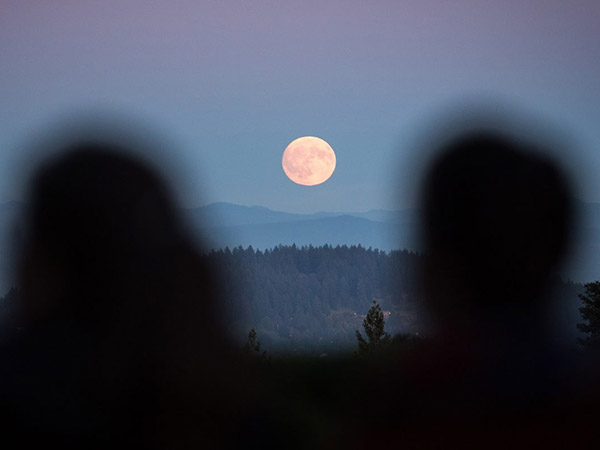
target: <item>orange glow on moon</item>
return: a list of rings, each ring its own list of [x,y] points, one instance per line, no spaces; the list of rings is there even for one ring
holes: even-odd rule
[[[336,166],[336,157],[334,152],[330,145],[325,141],[317,137],[309,136],[305,136],[294,140],[287,146],[283,154],[282,161],[283,170],[290,180],[300,185],[311,186],[321,184],[330,178],[334,171]]]

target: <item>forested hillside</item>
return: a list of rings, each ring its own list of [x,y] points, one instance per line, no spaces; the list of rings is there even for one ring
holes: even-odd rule
[[[380,304],[385,315],[386,330],[389,334],[416,333],[424,328],[418,312],[421,306],[421,299],[418,293],[418,273],[423,257],[407,250],[387,252],[356,246],[338,246],[302,247],[282,245],[263,251],[240,247],[220,249],[204,255],[206,262],[221,276],[222,294],[221,298],[223,322],[239,347],[246,342],[249,330],[254,327],[264,350],[270,353],[291,352],[316,354],[354,351],[357,345],[355,331],[362,329],[362,323],[374,299]],[[582,320],[579,311],[581,303],[577,296],[582,290],[581,285],[562,281],[556,276],[554,288],[558,318],[556,332],[566,341],[574,343],[580,335],[575,325]],[[15,305],[18,291],[10,290],[0,301],[0,328],[7,328],[2,320]]]
[[[355,330],[361,328],[363,320],[373,300],[378,300],[386,314],[387,330],[393,334],[418,331],[417,314],[416,275],[420,258],[417,254],[406,251],[393,251],[388,253],[356,246],[297,247],[293,246],[277,246],[271,250],[258,251],[250,247],[214,251],[206,256],[209,264],[220,271],[223,277],[226,322],[236,337],[243,338],[250,328],[255,328],[265,348],[315,352],[330,352],[355,346]]]
[[[244,343],[250,328],[255,329],[264,349],[273,352],[283,351],[287,352],[332,353],[356,348],[355,330],[359,329],[373,300],[377,300],[385,313],[386,331],[391,334],[418,332],[424,326],[417,313],[420,305],[418,290],[419,265],[423,257],[407,250],[387,252],[356,246],[280,246],[263,251],[240,247],[213,251],[206,255],[207,262],[221,273],[223,285],[224,321],[237,342]],[[561,281],[557,275],[554,284],[554,297],[559,319],[556,331],[562,340],[575,343],[578,334],[575,324],[581,320],[578,309],[581,304],[576,295],[582,290],[580,285]]]

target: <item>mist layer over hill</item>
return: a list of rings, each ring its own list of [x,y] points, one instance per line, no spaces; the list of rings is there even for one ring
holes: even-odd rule
[[[251,207],[222,203],[216,203],[203,207],[185,210],[194,233],[202,230],[210,245],[214,249],[252,246],[256,249],[264,250],[280,245],[332,245],[355,245],[387,251],[406,249],[412,251],[420,251],[419,232],[419,211],[414,209],[396,211],[390,210],[373,210],[365,212],[323,212],[312,214],[294,214],[276,211],[258,206]],[[600,204],[575,201],[575,236],[560,274],[565,279],[580,283],[600,279]]]
[[[332,246],[355,245],[386,251],[399,250],[419,251],[419,211],[412,209],[399,211],[387,210],[375,210],[364,212],[323,212],[312,214],[295,214],[273,210],[258,206],[249,207],[225,203],[214,203],[203,207],[182,210],[192,234],[198,236],[199,240],[215,250],[240,246],[263,250],[281,245],[312,246],[328,245]],[[580,283],[600,279],[600,204],[576,202],[578,216],[576,237],[561,274],[563,278]],[[14,282],[11,278],[13,260],[22,230],[20,226],[20,217],[24,209],[23,204],[15,202],[0,204],[0,296],[8,291]]]

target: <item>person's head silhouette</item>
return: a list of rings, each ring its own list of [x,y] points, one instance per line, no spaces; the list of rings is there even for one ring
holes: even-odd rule
[[[446,144],[426,175],[423,197],[424,236],[427,253],[426,285],[428,302],[439,325],[444,331],[485,333],[498,327],[510,327],[521,320],[540,322],[545,311],[541,303],[548,278],[561,260],[567,245],[570,228],[570,196],[566,181],[556,165],[546,158],[533,146],[493,132],[482,131],[469,133]],[[520,334],[518,327],[513,327],[514,333]]]
[[[19,295],[25,328],[11,362],[16,408],[22,410],[21,423],[31,424],[30,436],[39,436],[51,432],[59,439],[88,444],[94,440],[106,444],[124,440],[155,445],[158,439],[170,442],[204,443],[213,438],[222,417],[220,410],[228,408],[228,394],[221,388],[231,374],[229,350],[214,309],[218,299],[215,277],[207,268],[190,237],[186,233],[168,189],[155,170],[117,145],[85,141],[68,146],[63,153],[41,166],[34,176],[27,207],[26,228],[19,273]],[[30,381],[34,373],[39,379],[35,384]]]
[[[41,167],[34,179],[30,200],[25,253],[27,257],[22,285],[24,303],[33,319],[42,318],[53,310],[67,311],[76,321],[87,321],[90,326],[125,306],[118,303],[125,298],[133,300],[147,294],[154,296],[159,283],[163,282],[174,252],[182,243],[183,238],[169,193],[159,177],[149,168],[115,148],[101,144],[83,143],[72,146],[65,154]]]

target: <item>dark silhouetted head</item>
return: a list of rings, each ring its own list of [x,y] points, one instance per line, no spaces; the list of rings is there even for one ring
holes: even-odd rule
[[[25,251],[36,277],[51,278],[40,295],[55,298],[29,299],[28,292],[24,292],[24,300],[31,300],[30,311],[35,315],[48,308],[67,309],[81,320],[101,321],[101,317],[119,307],[117,297],[137,298],[145,293],[154,296],[159,283],[166,282],[165,277],[171,270],[174,255],[185,244],[170,195],[161,179],[148,167],[114,147],[90,143],[82,143],[72,147],[64,154],[41,167],[34,179],[30,198],[26,247]]]
[[[184,230],[174,202],[166,186],[156,171],[118,146],[95,142],[84,142],[68,146],[61,154],[41,166],[34,176],[27,206],[25,242],[23,246],[19,274],[19,295],[25,328],[7,363],[12,369],[6,378],[21,425],[26,423],[33,437],[51,432],[60,439],[88,445],[93,439],[103,445],[124,441],[168,446],[177,442],[196,444],[215,438],[235,382],[226,381],[233,373],[228,346],[215,312],[215,305],[219,299],[215,276],[204,263],[201,255]]]
[[[557,167],[536,148],[520,141],[490,132],[474,132],[453,140],[444,147],[432,165],[425,181],[424,194],[424,237],[429,259],[426,282],[430,306],[439,321],[453,322],[456,327],[469,327],[475,323],[502,322],[506,323],[529,313],[540,315],[544,313],[540,308],[546,283],[562,259],[569,239],[571,214],[570,193],[564,177]]]

